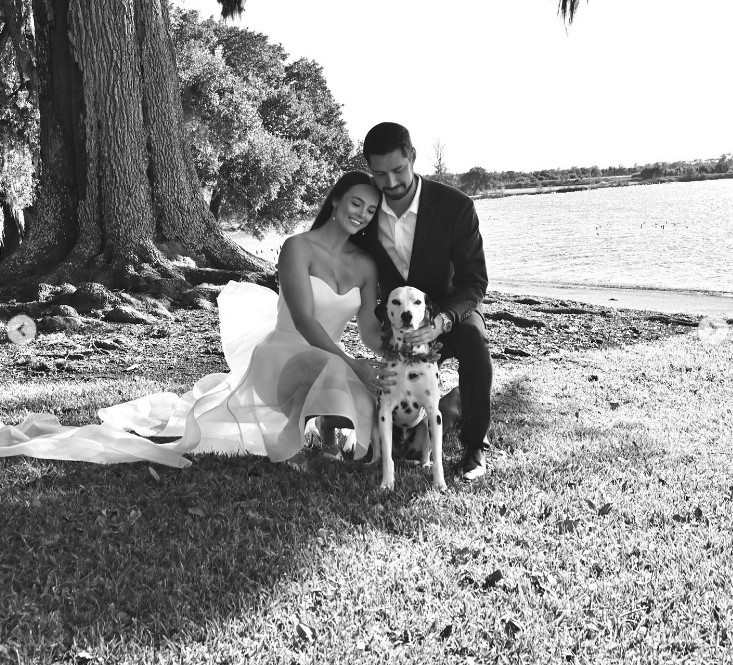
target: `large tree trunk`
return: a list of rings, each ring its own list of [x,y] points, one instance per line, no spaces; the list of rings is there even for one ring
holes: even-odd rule
[[[181,272],[161,254],[156,244],[173,241],[208,267],[256,273],[270,273],[273,266],[247,253],[225,236],[201,196],[198,180],[182,132],[182,114],[173,49],[169,34],[166,2],[160,0],[33,0],[39,85],[41,169],[38,195],[25,243],[0,266],[0,283],[13,284],[26,277],[51,283],[97,281],[113,287],[145,288],[159,277],[181,279]]]

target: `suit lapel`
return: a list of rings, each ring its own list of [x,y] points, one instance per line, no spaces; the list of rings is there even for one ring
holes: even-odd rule
[[[408,283],[414,283],[421,266],[425,267],[426,264],[421,264],[420,260],[425,248],[427,238],[429,237],[432,226],[434,222],[432,198],[432,191],[429,181],[423,178],[414,238],[408,275]]]

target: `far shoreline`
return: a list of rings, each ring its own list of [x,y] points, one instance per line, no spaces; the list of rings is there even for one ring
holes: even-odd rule
[[[568,285],[541,283],[502,282],[490,280],[488,290],[514,296],[530,296],[547,297],[621,309],[660,312],[668,314],[684,314],[729,319],[733,318],[733,295],[726,295],[687,290],[671,290],[628,287]]]
[[[718,174],[679,175],[650,178],[640,178],[633,175],[607,176],[590,177],[575,181],[567,181],[554,184],[531,186],[511,186],[493,190],[488,190],[479,194],[469,195],[474,200],[478,200],[502,198],[512,196],[570,193],[609,188],[648,185],[710,181],[733,179],[733,172]]]

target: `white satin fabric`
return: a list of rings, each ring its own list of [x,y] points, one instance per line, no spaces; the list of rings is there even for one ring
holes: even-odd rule
[[[218,296],[222,348],[231,372],[207,375],[198,381],[191,391],[181,396],[168,392],[150,395],[99,410],[100,425],[65,427],[51,414],[30,414],[19,426],[0,426],[0,457],[26,455],[40,458],[111,463],[146,461],[184,468],[192,463],[183,454],[210,452],[235,455],[253,454],[266,455],[275,462],[286,460],[301,450],[307,418],[319,415],[346,416],[355,426],[355,458],[363,457],[368,449],[374,399],[347,364],[337,356],[310,345],[297,331],[283,299],[267,288],[247,283],[230,282]],[[361,303],[358,287],[340,295],[321,279],[310,276],[316,317],[333,340],[338,343],[348,321],[355,315]],[[181,437],[172,443],[157,444],[144,437]]]

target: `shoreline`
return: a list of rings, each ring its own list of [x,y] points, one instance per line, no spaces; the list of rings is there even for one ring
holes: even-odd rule
[[[704,316],[716,318],[733,318],[733,296],[719,295],[697,291],[652,289],[636,287],[612,287],[573,285],[565,285],[529,282],[525,283],[506,281],[489,282],[489,290],[515,296],[535,296],[556,298],[618,309],[660,312],[668,314],[683,314]]]
[[[637,178],[632,175],[608,176],[601,176],[589,178],[579,181],[568,181],[563,183],[522,187],[509,187],[493,190],[489,190],[483,193],[469,196],[475,200],[502,198],[510,196],[532,195],[562,193],[569,193],[613,187],[625,187],[630,186],[664,184],[678,182],[696,182],[720,180],[733,178],[732,171],[720,174],[703,174],[695,176],[684,175],[666,176],[645,179]]]

